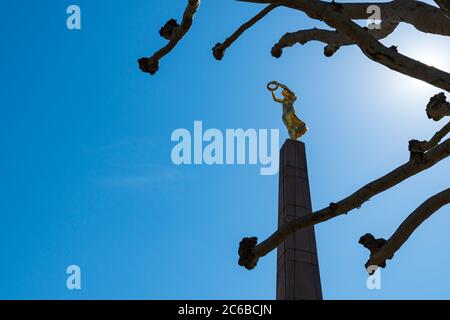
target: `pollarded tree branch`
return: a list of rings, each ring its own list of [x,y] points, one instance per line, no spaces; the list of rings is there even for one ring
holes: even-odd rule
[[[393,256],[408,239],[419,226],[434,213],[444,206],[450,203],[450,188],[449,188],[431,197],[424,202],[410,214],[387,241],[383,239],[375,239],[371,234],[367,234],[360,239],[360,243],[362,244],[371,251],[370,257],[365,266],[367,270],[369,266],[379,266],[383,268],[385,267],[387,259],[392,259]],[[372,273],[375,269],[370,269]]]
[[[302,30],[292,33],[286,33],[272,49],[272,56],[277,58],[281,57],[283,49],[294,45],[298,43],[303,45],[310,41],[317,41],[325,43],[327,45],[324,49],[325,56],[330,57],[341,47],[356,44],[351,39],[340,33],[335,31],[313,28],[315,29]],[[374,29],[368,30],[369,34],[370,34],[377,39],[382,39],[388,36],[395,30],[399,23],[395,22],[383,21],[380,29]]]
[[[371,14],[367,12],[369,6],[376,6],[380,8],[382,20],[394,23],[404,22],[411,25],[421,32],[447,36],[450,36],[450,22],[445,15],[442,10],[426,3],[420,1],[408,0],[394,0],[389,2],[371,2],[349,3],[341,3],[337,4],[342,10],[347,17],[353,20],[367,20]],[[275,2],[270,0],[237,0],[243,2],[266,4]],[[294,0],[279,1],[287,6],[298,1]],[[315,1],[321,4],[326,4],[330,5],[330,2],[320,1]],[[435,0],[438,2],[449,2],[449,0]]]
[[[440,9],[421,1],[405,0],[396,0],[388,2],[344,3],[342,3],[343,11],[348,17],[354,20],[363,19],[368,19],[369,15],[366,10],[370,6],[375,5],[381,9],[381,19],[393,22],[403,22],[411,25],[421,32],[441,35],[450,36],[450,22]]]
[[[217,60],[221,60],[223,57],[226,49],[242,35],[246,30],[250,28],[260,20],[266,16],[266,15],[281,4],[275,2],[269,5],[256,15],[248,21],[242,25],[229,37],[222,43],[218,43],[214,46],[213,51],[213,55]]]
[[[438,144],[450,131],[450,122],[448,122],[442,129],[437,132],[436,133],[429,141],[425,141],[411,140],[409,143],[409,151],[412,153],[423,153],[433,148],[438,145]]]
[[[426,108],[426,110],[428,118],[435,120],[433,121],[437,121],[441,120],[444,116],[450,116],[450,103],[446,101],[446,97],[444,93],[442,92],[438,94],[437,94],[431,98]]]
[[[240,255],[239,264],[250,270],[255,267],[259,258],[264,256],[276,248],[290,235],[294,232],[303,228],[324,222],[341,215],[346,214],[356,208],[359,208],[372,197],[389,189],[414,175],[427,169],[433,166],[450,155],[450,138],[423,154],[422,158],[414,158],[382,177],[369,183],[344,199],[336,203],[332,203],[327,207],[308,215],[292,220],[281,227],[268,238],[256,246],[256,238],[244,238],[241,242],[241,246],[246,246],[246,250],[238,250],[245,255]],[[253,243],[253,249],[248,247]]]
[[[412,158],[417,157],[421,158],[423,153],[435,147],[450,131],[450,121],[440,130],[428,141],[411,140],[409,143],[409,150]],[[426,107],[427,116],[435,121],[439,121],[445,116],[450,115],[450,103],[447,102],[445,94],[442,92],[432,97]]]
[[[314,0],[284,0],[279,2],[285,6],[305,12],[312,19],[325,21],[325,23],[350,39],[359,47],[364,54],[372,60],[400,73],[421,80],[439,88],[450,91],[450,74],[443,71],[410,58],[397,52],[396,48],[387,48],[372,36],[364,29],[354,22],[345,14],[342,5],[334,3],[330,3]],[[269,3],[272,1],[246,0],[239,0],[246,2]],[[447,21],[448,20],[441,11],[436,8],[436,15],[444,16]],[[406,0],[397,0],[398,3],[404,4]]]
[[[397,52],[396,50],[386,47],[369,34],[368,32],[352,21],[342,13],[340,9],[328,4],[323,4],[318,1],[312,0],[287,0],[286,3],[293,7],[303,11],[313,18],[318,19],[322,19],[329,25],[353,40],[365,55],[374,61],[384,65],[391,69],[412,77],[426,82],[450,92],[450,74],[412,59]]]
[[[270,4],[256,16],[244,24],[222,44],[217,44],[213,50],[214,56],[220,60],[223,56],[225,49],[231,45],[242,33],[261,19],[274,8],[280,5],[305,12],[311,19],[321,20],[339,32],[341,38],[334,41],[343,45],[354,44],[358,45],[365,55],[371,59],[393,70],[426,82],[450,92],[450,74],[429,66],[398,53],[395,47],[387,48],[376,40],[382,38],[384,33],[389,34],[388,29],[378,34],[366,31],[351,20],[366,19],[370,18],[367,10],[369,6],[376,5],[381,9],[383,22],[393,25],[403,22],[413,24],[419,31],[450,36],[450,20],[444,13],[448,8],[448,0],[437,0],[443,10],[419,1],[407,0],[396,0],[385,3],[381,2],[369,3],[346,3],[340,4],[314,0],[238,0],[244,2]],[[193,17],[199,8],[200,0],[189,0],[180,26],[172,19],[161,29],[160,34],[170,42],[149,58],[142,58],[138,60],[141,71],[153,74],[158,70],[160,59],[170,52],[187,32],[191,26]],[[332,55],[340,47],[333,44],[326,47],[325,51],[326,55]],[[281,50],[274,49],[275,56],[281,55]]]
[[[182,21],[180,26],[174,19],[169,20],[161,29],[159,33],[163,37],[167,40],[169,40],[168,44],[156,52],[149,58],[140,58],[138,61],[140,69],[144,72],[149,73],[152,75],[158,71],[159,67],[159,61],[172,50],[185,35],[189,30],[192,24],[193,18],[198,9],[200,5],[200,0],[188,0],[188,4],[183,15]]]

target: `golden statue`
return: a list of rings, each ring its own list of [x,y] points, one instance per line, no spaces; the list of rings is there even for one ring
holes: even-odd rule
[[[282,104],[283,108],[283,112],[282,119],[288,131],[290,138],[294,140],[298,139],[306,133],[308,129],[305,123],[298,118],[295,113],[294,104],[297,98],[294,92],[290,90],[287,86],[279,83],[275,81],[268,82],[267,88],[272,94],[274,101]],[[278,88],[282,88],[282,95],[285,99],[280,99],[276,96],[275,92]]]

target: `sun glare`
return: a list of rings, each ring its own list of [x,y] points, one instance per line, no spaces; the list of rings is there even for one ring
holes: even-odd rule
[[[449,70],[450,64],[450,59],[447,53],[443,50],[439,50],[439,48],[428,48],[422,49],[416,51],[412,56],[415,59],[430,66],[443,70]]]
[[[399,51],[402,53],[413,59],[417,60],[427,65],[432,66],[446,72],[450,72],[450,59],[446,50],[447,47],[442,45],[427,45],[427,46],[411,48],[409,50]],[[396,75],[389,79],[395,89],[408,92],[412,96],[419,96],[428,95],[432,92],[436,91],[436,88],[431,85],[419,80],[409,77]]]

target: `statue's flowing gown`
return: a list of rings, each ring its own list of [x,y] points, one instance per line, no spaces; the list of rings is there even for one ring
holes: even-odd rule
[[[284,99],[282,104],[283,106],[283,114],[282,119],[288,130],[290,138],[296,140],[307,132],[307,125],[296,116],[294,106],[293,107],[294,101],[288,99]]]

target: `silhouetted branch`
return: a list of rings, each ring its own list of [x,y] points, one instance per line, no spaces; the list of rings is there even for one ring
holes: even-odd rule
[[[344,14],[353,20],[368,19],[367,8],[372,5],[375,5],[379,7],[381,11],[381,19],[384,21],[397,22],[401,22],[409,24],[413,26],[418,30],[422,32],[446,36],[450,36],[450,22],[440,9],[423,2],[411,0],[393,0],[395,1],[383,2],[344,3],[342,5]]]
[[[229,37],[222,43],[217,43],[213,49],[213,54],[216,59],[220,60],[223,58],[225,50],[235,41],[247,30],[268,14],[268,13],[280,5],[276,1],[265,8],[259,13],[251,19],[242,25]]]
[[[401,22],[409,23],[422,32],[450,36],[450,20],[444,13],[448,8],[448,0],[436,0],[441,9],[419,1],[407,0],[394,0],[390,2],[337,3],[314,0],[279,0],[275,1],[263,0],[240,0],[238,1],[265,4],[270,4],[258,14],[243,25],[223,43],[218,43],[213,49],[213,54],[216,59],[222,59],[225,51],[240,35],[276,7],[282,6],[305,12],[312,19],[323,21],[338,32],[332,36],[327,30],[316,31],[308,30],[297,32],[297,39],[291,34],[286,35],[271,51],[274,56],[279,57],[283,48],[290,46],[297,42],[304,43],[311,40],[323,41],[328,44],[324,51],[327,56],[331,56],[340,46],[354,44],[358,46],[367,57],[391,69],[411,77],[418,79],[450,92],[450,74],[400,54],[394,46],[387,48],[377,40],[386,37]],[[160,59],[172,50],[189,29],[192,23],[192,19],[200,4],[200,0],[190,0],[184,15],[182,24],[178,26],[175,20],[171,20],[161,29],[160,34],[169,40],[168,44],[149,58],[142,58],[138,60],[141,71],[153,74],[158,70]],[[381,10],[383,23],[382,30],[368,30],[359,26],[353,20],[370,18],[367,10],[370,5],[377,5]]]
[[[446,97],[444,93],[439,93],[431,98],[426,108],[427,116],[435,121],[439,121],[441,119],[445,116],[449,116],[450,114],[450,103],[446,101]]]
[[[193,18],[198,9],[200,5],[200,0],[188,0],[188,4],[185,10],[182,21],[181,25],[178,25],[174,19],[169,20],[161,29],[159,33],[163,37],[169,41],[169,43],[161,49],[156,52],[149,58],[140,58],[138,61],[140,69],[144,72],[149,73],[152,75],[158,71],[159,67],[159,61],[173,49],[189,30],[192,24]]]
[[[450,122],[448,122],[442,129],[437,132],[436,133],[429,141],[425,141],[411,140],[409,143],[409,151],[412,153],[423,153],[435,147],[450,131]]]
[[[368,7],[374,5],[380,8],[381,14],[381,20],[393,23],[403,22],[411,25],[421,32],[441,35],[446,36],[450,36],[450,21],[446,16],[444,7],[448,7],[449,0],[434,0],[441,6],[442,10],[421,1],[407,0],[395,0],[387,2],[378,2],[342,3],[337,4],[344,14],[349,18],[353,20],[367,20],[371,14],[367,12]],[[295,5],[309,0],[285,0],[280,2],[285,6],[295,8]],[[270,0],[238,0],[238,1],[250,3],[268,4],[275,2]],[[316,3],[332,5],[332,3],[323,1],[315,1]]]
[[[349,6],[346,12],[344,4],[330,3],[314,0],[285,0],[279,2],[284,6],[305,12],[312,19],[324,21],[325,23],[350,39],[359,47],[364,54],[372,60],[403,74],[418,79],[450,92],[450,74],[436,68],[432,67],[401,54],[395,49],[386,47],[373,37],[367,31],[351,20],[354,18],[351,14],[352,10],[360,13],[361,7]],[[408,11],[425,11],[432,12],[431,20],[429,27],[434,24],[436,20],[442,20],[444,25],[444,32],[450,33],[450,23],[441,10],[418,1],[394,0],[390,5],[400,6],[400,10],[406,15]],[[271,1],[259,0],[239,0],[244,2],[263,3],[271,3]],[[418,29],[423,26],[416,21],[410,20]],[[365,11],[368,5],[376,4],[378,3],[366,3]],[[439,28],[431,28],[435,31],[443,31]],[[415,14],[414,18],[419,18]],[[421,23],[421,19],[417,19]]]
[[[304,45],[305,44],[310,41],[318,41],[327,44],[324,50],[325,56],[330,57],[341,47],[356,44],[352,40],[336,31],[326,30],[314,28],[315,29],[302,30],[292,33],[286,33],[272,49],[272,56],[277,58],[281,57],[283,48],[291,47],[297,43]],[[386,21],[382,21],[380,29],[367,30],[370,34],[377,39],[381,39],[386,37],[394,31],[398,25],[398,23],[393,23]]]
[[[368,233],[365,234],[365,235],[360,238],[359,243],[369,250],[370,252],[370,258],[371,258],[380,251],[380,250],[386,243],[388,241],[382,238],[376,239],[372,234]],[[392,254],[391,256],[386,256],[384,260],[378,265],[376,265],[383,268],[387,265],[385,260],[394,258]],[[376,270],[376,268],[368,268],[373,265],[366,264],[365,266],[367,271],[370,273],[368,274],[373,274]]]
[[[376,242],[365,242],[363,240],[374,238],[372,235],[368,234],[361,238],[360,242],[372,252],[369,259],[365,265],[366,269],[370,266],[379,266],[383,268],[385,267],[387,259],[391,259],[393,256],[408,239],[419,226],[434,213],[444,206],[450,203],[450,188],[449,188],[431,197],[424,202],[408,216],[395,232],[388,240],[378,239],[378,245],[373,247],[368,247],[367,243],[371,244]]]

